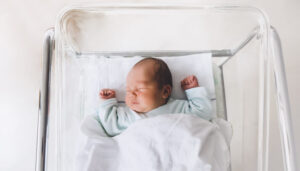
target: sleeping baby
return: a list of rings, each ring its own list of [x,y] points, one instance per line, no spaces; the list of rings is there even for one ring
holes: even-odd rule
[[[135,64],[128,74],[126,82],[126,97],[125,99],[126,105],[117,104],[116,94],[114,90],[110,89],[102,89],[99,94],[101,100],[98,112],[98,118],[101,125],[109,136],[114,136],[119,134],[139,119],[163,114],[180,113],[188,114],[198,116],[206,120],[210,120],[213,118],[212,111],[212,107],[210,101],[207,96],[207,93],[204,87],[200,87],[196,77],[192,75],[187,77],[181,81],[181,87],[185,92],[188,100],[176,100],[170,97],[172,89],[172,75],[167,65],[163,60],[155,58],[144,58],[144,59]]]

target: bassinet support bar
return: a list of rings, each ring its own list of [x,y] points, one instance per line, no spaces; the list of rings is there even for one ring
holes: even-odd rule
[[[178,51],[174,50],[156,51],[132,51],[112,52],[108,51],[102,52],[75,52],[77,57],[78,56],[91,54],[95,54],[101,56],[108,56],[106,57],[115,56],[122,56],[127,57],[140,56],[144,57],[153,56],[157,57],[168,56],[179,56],[196,54],[203,53],[211,53],[212,55],[212,57],[224,57],[233,56],[233,54],[232,50],[226,49],[222,49],[224,50],[213,50],[193,51]]]
[[[38,126],[37,146],[36,153],[36,163],[35,170],[38,171],[45,171],[46,165],[46,159],[48,131],[48,120],[50,100],[49,98],[50,96],[50,80],[51,66],[52,62],[51,61],[53,53],[54,43],[54,29],[52,28],[47,31],[45,35],[44,41],[43,54],[42,63],[43,61],[42,76],[42,86],[40,91],[39,104]]]
[[[285,71],[283,56],[280,38],[275,28],[272,25],[270,29],[271,35],[271,41],[272,50],[271,54],[273,58],[274,64],[274,72],[276,87],[277,91],[276,92],[278,107],[278,116],[280,131],[281,138],[282,152],[284,156],[284,166],[286,171],[298,171],[297,161],[296,150],[294,142],[294,136],[292,124],[291,119],[291,110],[290,106],[287,82]]]

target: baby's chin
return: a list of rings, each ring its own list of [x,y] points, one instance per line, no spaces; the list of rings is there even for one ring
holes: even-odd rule
[[[144,109],[136,105],[128,105],[131,110],[135,111],[135,112],[140,114],[149,112],[151,110]]]
[[[154,109],[155,107],[152,105],[145,104],[140,102],[136,102],[128,101],[125,100],[126,105],[132,110],[137,113],[142,114],[142,113],[146,113]]]
[[[139,109],[140,108],[134,107],[130,107],[130,109],[137,113],[142,114],[142,113],[146,113],[147,111]]]

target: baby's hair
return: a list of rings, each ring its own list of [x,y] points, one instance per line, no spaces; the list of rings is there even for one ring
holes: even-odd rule
[[[158,84],[158,88],[161,89],[162,89],[164,85],[170,85],[172,89],[173,86],[172,81],[172,76],[168,66],[163,60],[157,58],[149,57],[148,57],[141,60],[133,66],[138,66],[145,63],[146,62],[150,62],[148,61],[154,62],[154,68],[155,70],[154,79]]]

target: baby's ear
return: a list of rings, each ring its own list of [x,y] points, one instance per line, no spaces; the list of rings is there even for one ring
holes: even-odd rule
[[[162,97],[166,99],[171,95],[172,87],[169,85],[164,85],[163,88],[163,93]]]

